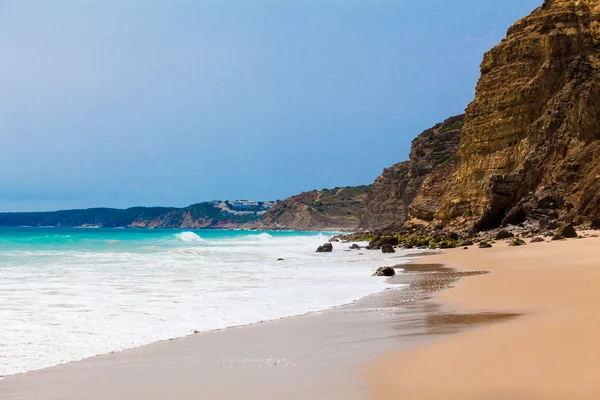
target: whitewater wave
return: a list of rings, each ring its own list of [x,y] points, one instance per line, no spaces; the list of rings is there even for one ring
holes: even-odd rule
[[[320,233],[316,236],[318,240],[327,241],[332,237],[332,235],[328,235],[323,233]]]
[[[256,235],[257,238],[262,241],[265,240],[269,240],[273,239],[273,236],[267,233],[263,232],[258,235]]]
[[[350,303],[361,297],[387,288],[385,278],[371,278],[372,271],[383,265],[397,264],[403,260],[378,252],[367,252],[363,255],[336,247],[325,261],[313,251],[324,242],[325,236],[312,233],[213,231],[124,230],[117,233],[113,230],[54,230],[57,234],[66,233],[80,242],[34,246],[13,241],[44,237],[48,231],[33,228],[19,232],[5,230],[4,240],[0,229],[0,287],[8,294],[0,297],[2,324],[0,331],[0,376],[19,373],[106,353],[188,335],[195,331],[207,331],[297,315]]]
[[[245,238],[258,241],[263,241],[272,240],[273,238],[273,236],[265,232],[264,232],[257,235],[249,235]]]
[[[182,232],[175,235],[175,238],[180,241],[185,242],[191,242],[189,243],[196,242],[205,242],[205,240],[200,237],[200,236],[193,232],[185,231],[187,232]]]

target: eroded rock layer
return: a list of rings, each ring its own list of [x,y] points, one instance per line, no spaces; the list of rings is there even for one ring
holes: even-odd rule
[[[420,192],[424,179],[437,170],[444,170],[445,166],[451,163],[459,147],[459,135],[464,119],[464,114],[450,118],[423,132],[413,140],[409,160],[385,169],[375,182],[361,209],[361,228],[370,230],[387,227],[391,224],[401,224],[407,221],[410,209],[414,215],[423,218],[432,218],[438,204],[424,204],[416,210],[410,208],[415,198]]]
[[[518,223],[531,218],[550,225],[558,220],[593,221],[600,210],[600,81],[600,0],[548,0],[530,15],[516,22],[508,31],[506,38],[484,56],[475,99],[468,107],[460,141],[459,158],[452,169],[428,177],[415,201],[415,213],[422,211],[418,204],[437,204],[431,217],[447,225],[471,226],[477,229],[490,229],[506,223]]]

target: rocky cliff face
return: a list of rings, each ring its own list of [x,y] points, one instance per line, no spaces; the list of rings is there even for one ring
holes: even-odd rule
[[[263,215],[261,228],[266,229],[320,230],[353,230],[358,228],[360,208],[370,190],[371,186],[360,186],[356,187],[347,187],[306,192],[275,203],[273,207]]]
[[[600,210],[600,64],[600,0],[548,0],[529,16],[518,21],[508,31],[506,38],[484,56],[474,101],[468,106],[460,141],[459,159],[444,171],[428,177],[413,204],[412,213],[425,219],[435,219],[446,225],[469,226],[479,230],[494,228],[505,223],[518,223],[528,219],[539,221],[541,225],[552,224],[558,220],[593,221]],[[421,207],[429,203],[434,207]]]
[[[401,224],[407,221],[410,213],[425,218],[431,218],[436,206],[424,204],[416,210],[411,207],[414,200],[421,191],[421,187],[425,179],[436,170],[444,170],[448,164],[452,163],[459,146],[459,136],[464,120],[464,114],[450,118],[425,131],[415,138],[412,143],[409,161],[402,162],[384,170],[382,175],[377,178],[361,210],[361,228],[369,230],[386,227],[392,224]]]

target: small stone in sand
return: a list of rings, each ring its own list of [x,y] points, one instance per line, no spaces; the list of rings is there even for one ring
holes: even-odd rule
[[[539,237],[535,237],[530,240],[530,243],[534,243],[545,242],[545,240],[543,238]]]
[[[492,245],[486,242],[480,242],[478,246],[480,248],[491,248],[492,246]]]
[[[393,276],[395,275],[395,271],[393,268],[389,267],[379,267],[373,275],[374,276]]]
[[[510,243],[509,241],[509,246],[519,246],[526,245],[526,242],[521,239],[514,237],[516,238],[511,239]]]
[[[565,238],[574,238],[578,236],[572,224],[566,224],[560,228],[557,234]]]

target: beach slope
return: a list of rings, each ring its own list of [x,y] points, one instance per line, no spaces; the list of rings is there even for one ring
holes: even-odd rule
[[[512,399],[600,399],[600,347],[597,342],[600,335],[600,262],[598,256],[599,238],[589,237],[566,241],[534,243],[519,247],[509,247],[504,243],[495,244],[491,250],[472,247],[468,250],[454,249],[442,255],[428,258],[429,262],[443,263],[461,270],[490,270],[490,274],[470,277],[460,280],[456,287],[439,293],[436,298],[453,311],[468,312],[492,311],[499,312],[516,312],[524,314],[507,322],[446,337],[442,340],[384,357],[367,372],[373,399]]]

